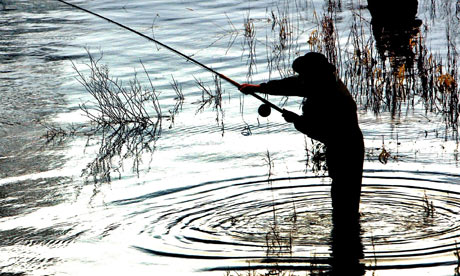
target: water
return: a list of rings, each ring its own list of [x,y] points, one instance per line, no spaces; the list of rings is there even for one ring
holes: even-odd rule
[[[1,62],[0,145],[0,273],[16,275],[122,275],[128,273],[140,275],[179,273],[183,275],[225,275],[226,271],[245,273],[251,268],[271,270],[278,268],[302,275],[314,269],[326,269],[330,253],[331,211],[329,194],[330,182],[323,172],[314,173],[306,164],[305,142],[311,148],[312,143],[275,113],[266,119],[257,116],[258,101],[240,95],[232,85],[223,82],[222,110],[207,106],[197,113],[202,94],[194,78],[213,88],[212,75],[199,67],[122,29],[53,1],[0,1]],[[366,157],[361,208],[361,223],[366,275],[395,275],[411,273],[452,276],[458,264],[455,254],[460,224],[459,213],[460,196],[458,166],[458,145],[441,116],[425,111],[421,104],[404,106],[396,117],[385,111],[378,116],[361,108],[359,115],[366,145]],[[260,82],[284,74],[293,58],[310,48],[306,42],[318,25],[314,10],[320,18],[325,11],[324,1],[176,1],[111,1],[101,0],[76,3],[156,38],[239,82]],[[141,150],[133,155],[115,155],[111,163],[111,183],[94,183],[92,176],[81,172],[97,157],[102,135],[84,136],[89,124],[78,106],[93,100],[77,80],[71,61],[85,74],[88,60],[85,46],[96,58],[103,52],[101,63],[107,64],[112,74],[127,83],[136,72],[142,85],[150,87],[139,60],[144,64],[160,98],[163,115],[169,115],[178,100],[171,86],[172,76],[181,84],[185,99],[173,121],[163,118],[160,138],[124,145],[122,153],[135,149]],[[428,1],[420,1],[418,17],[429,26],[425,42],[432,54],[447,56],[446,21],[455,26],[455,11],[444,4],[436,6],[436,17]],[[371,38],[369,24],[370,16],[363,2],[343,1],[336,22],[344,59],[353,46],[346,43],[353,15],[361,12],[366,32]],[[280,69],[267,67],[271,51],[277,42],[282,15],[289,21],[288,49],[279,61]],[[48,142],[45,135],[49,126],[59,126],[67,130],[73,125],[78,133]],[[253,27],[255,44],[250,44],[244,26],[249,22]],[[299,111],[299,100],[289,98],[286,108]],[[386,164],[378,159],[384,148],[390,154]],[[282,99],[270,97],[273,102],[280,103]]]

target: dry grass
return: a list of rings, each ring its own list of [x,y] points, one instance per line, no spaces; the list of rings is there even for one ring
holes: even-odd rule
[[[407,41],[407,51],[412,52],[413,57],[393,56],[384,49],[380,48],[372,34],[371,24],[363,18],[361,11],[357,10],[353,15],[350,36],[346,47],[354,50],[347,52],[345,62],[336,64],[336,68],[342,68],[341,77],[350,89],[359,105],[366,110],[371,110],[376,114],[387,110],[394,116],[400,113],[403,107],[412,108],[422,102],[427,111],[442,115],[447,127],[451,128],[456,134],[458,127],[459,106],[458,71],[457,61],[458,55],[454,41],[455,33],[449,20],[446,19],[446,30],[447,54],[444,58],[429,52],[425,40],[427,34],[422,31],[410,30],[403,34],[408,36]],[[421,30],[427,31],[426,27],[422,26]],[[317,38],[313,37],[311,41],[315,42]]]
[[[247,62],[248,68],[247,79],[250,80],[256,69],[256,57],[257,59],[256,50],[256,28],[255,28],[253,19],[250,18],[250,13],[248,13],[246,18],[244,20],[244,40],[245,42],[243,46],[243,54],[247,48],[248,53]]]
[[[294,12],[292,9],[294,5],[298,9],[300,9],[299,4],[297,1],[285,1],[267,12],[267,21],[270,25],[269,34],[267,34],[265,43],[267,56],[267,65],[270,77],[274,73],[282,77],[286,77],[292,75],[291,63],[296,57],[300,55],[300,38],[304,32],[301,26],[303,18],[300,14],[300,10]]]
[[[309,144],[305,137],[305,143],[306,163],[306,171],[310,170],[316,175],[325,175],[327,171],[326,156],[325,152],[326,148],[324,144],[311,139]]]

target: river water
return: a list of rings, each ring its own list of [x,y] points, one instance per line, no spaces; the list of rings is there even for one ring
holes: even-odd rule
[[[303,275],[328,270],[327,261],[330,255],[331,211],[329,194],[330,182],[321,168],[315,168],[311,161],[316,146],[274,111],[267,119],[257,115],[258,100],[242,95],[230,84],[221,82],[221,100],[210,99],[209,105],[196,80],[213,90],[215,85],[212,74],[161,47],[105,21],[51,0],[2,0],[0,7],[0,275],[160,275],[171,273],[186,275],[244,275],[254,269],[259,273]],[[334,15],[341,75],[358,102],[360,124],[366,144],[361,212],[362,239],[366,275],[454,275],[460,259],[455,254],[460,231],[460,181],[457,135],[443,113],[426,110],[424,101],[414,97],[402,102],[398,111],[383,107],[377,115],[357,81],[365,82],[357,73],[347,78],[347,63],[356,51],[350,33],[357,31],[362,42],[375,48],[367,3],[356,0],[343,1],[328,10],[327,1],[236,1],[197,0],[193,1],[141,1],[78,0],[74,3],[115,20],[171,46],[239,82],[261,82],[289,74],[291,60],[315,46],[314,37],[321,33],[322,19],[329,14]],[[161,131],[124,136],[118,151],[103,131],[93,132],[96,127],[80,109],[83,104],[94,109],[94,100],[81,84],[74,66],[87,76],[88,52],[108,68],[112,77],[127,85],[135,76],[146,89],[155,88],[161,109]],[[424,48],[440,62],[447,63],[459,38],[458,3],[452,0],[441,3],[420,0],[418,9]],[[300,99],[270,97],[273,102],[300,113]],[[184,98],[179,100],[171,84],[176,79]],[[151,108],[147,111],[154,117],[156,113]]]

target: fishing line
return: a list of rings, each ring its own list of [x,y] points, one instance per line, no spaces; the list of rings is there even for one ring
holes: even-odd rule
[[[63,0],[55,0],[57,1],[92,15],[105,20],[120,27],[138,35],[159,45],[174,53],[183,57],[187,60],[192,62],[196,64],[218,76],[238,88],[240,88],[241,84],[218,72],[202,63],[167,45],[155,39],[145,35],[127,26],[120,23],[84,8],[68,2]],[[277,106],[260,96],[254,93],[248,93],[251,95],[261,101],[267,106],[271,107],[281,113],[283,113],[283,109]]]

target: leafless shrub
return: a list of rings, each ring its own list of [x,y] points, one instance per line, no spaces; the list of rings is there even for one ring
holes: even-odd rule
[[[139,174],[139,165],[142,161],[142,152],[153,152],[155,144],[161,132],[161,124],[162,118],[161,109],[157,95],[146,69],[141,61],[142,66],[150,84],[150,89],[143,88],[136,74],[127,87],[123,86],[122,82],[112,77],[107,66],[99,64],[102,57],[95,59],[88,50],[89,61],[86,65],[90,72],[87,76],[73,64],[74,69],[78,75],[78,80],[95,101],[90,104],[82,104],[80,108],[93,126],[89,140],[93,135],[98,134],[102,136],[97,157],[87,165],[82,174],[88,179],[92,177],[95,183],[111,181],[111,173],[122,169],[123,160],[133,159],[133,170]]]
[[[82,104],[80,108],[92,123],[100,127],[109,127],[113,128],[119,125],[132,125],[146,127],[150,125],[157,125],[161,118],[161,109],[155,89],[151,85],[151,91],[142,87],[136,75],[133,80],[129,81],[128,86],[123,86],[122,82],[110,76],[108,66],[99,64],[99,62],[102,58],[102,53],[99,59],[95,59],[88,51],[89,63],[86,65],[90,72],[86,77],[77,67],[73,62],[73,69],[78,73],[78,80],[95,101],[90,105],[86,104]],[[155,116],[149,113],[149,106],[155,112]]]

